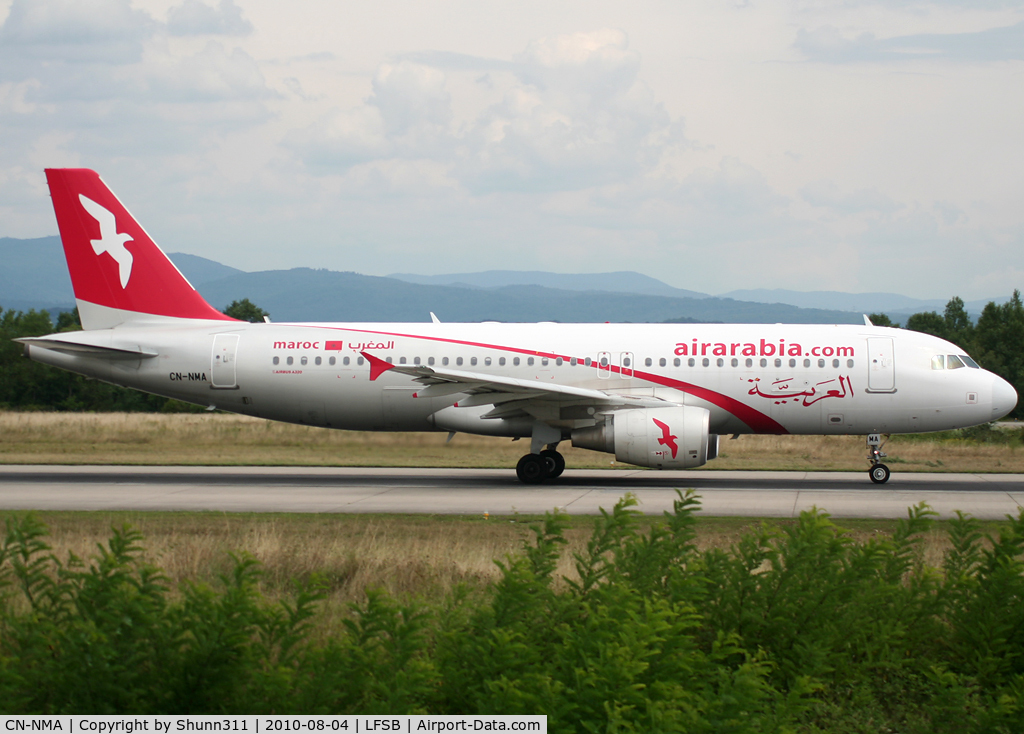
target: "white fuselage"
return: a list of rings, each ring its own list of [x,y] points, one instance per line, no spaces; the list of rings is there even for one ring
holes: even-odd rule
[[[530,435],[529,425],[486,418],[480,401],[449,410],[470,392],[454,385],[448,395],[418,397],[422,385],[406,374],[386,370],[373,381],[364,352],[397,365],[423,365],[552,385],[573,386],[709,409],[711,433],[867,434],[936,431],[988,422],[1009,412],[1006,383],[990,372],[973,367],[934,369],[933,356],[964,354],[957,346],[929,335],[874,326],[430,323],[360,324],[256,324],[179,319],[150,325],[126,325],[83,333],[105,348],[127,350],[117,358],[28,346],[31,358],[117,384],[218,409],[283,421],[341,429],[404,431],[456,430],[493,435]],[[562,403],[544,422],[566,432],[594,424],[594,409]]]

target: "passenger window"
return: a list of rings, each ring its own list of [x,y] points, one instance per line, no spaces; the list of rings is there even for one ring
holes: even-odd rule
[[[570,366],[577,366],[578,363],[577,358],[573,357],[571,358],[570,359]]]
[[[487,366],[491,366],[492,362],[492,358],[488,356],[484,358],[484,365]]]
[[[549,359],[545,357],[546,358],[542,358],[541,361],[542,366],[548,366],[549,362]]]
[[[739,361],[737,358],[732,358],[731,361],[731,366],[734,367],[738,367]]]
[[[944,355],[934,355],[931,359],[931,369],[936,370],[941,370],[945,368],[945,359]]]
[[[649,357],[645,359],[645,366],[649,367],[652,366],[652,359]]]
[[[584,361],[584,365],[588,367],[592,366],[592,362],[591,358],[587,357]]]
[[[470,362],[471,366],[476,366],[478,362],[477,356],[476,358],[475,356],[471,358]]]
[[[702,359],[702,365],[707,368],[710,364],[710,359],[706,357]]]
[[[694,367],[695,365],[695,359],[691,357],[692,358],[688,358],[687,363],[689,367]]]
[[[365,361],[364,357],[360,356],[357,359],[357,365],[361,366],[363,365]]]
[[[504,357],[500,357],[498,361],[500,367],[501,366],[505,366],[506,362],[506,358]]]
[[[394,363],[393,362],[393,358],[391,356],[387,356],[385,361],[390,364]]]
[[[292,365],[294,363],[294,359],[292,356],[288,356],[286,361],[288,365]]]
[[[520,359],[519,357],[515,357],[513,360],[513,366],[519,366],[520,364]]]
[[[322,358],[319,356],[318,355],[315,359],[315,364],[318,366],[322,364]]]
[[[964,363],[960,359],[957,355],[947,355],[946,358],[947,365],[947,369],[957,369],[965,367]]]
[[[623,366],[628,367],[630,366],[631,362],[631,361],[629,357],[625,357],[623,360]],[[651,362],[650,363],[650,359],[647,360],[647,365],[650,366]]]
[[[416,365],[420,365],[421,363],[421,358],[417,356],[418,357],[414,357],[413,362]]]
[[[833,368],[839,368],[841,362],[837,359],[833,359],[832,364]]]
[[[527,360],[527,365],[530,366],[534,366],[535,361],[534,357],[529,357]]]
[[[825,360],[823,359],[819,359],[818,362],[818,367],[820,368],[824,368],[825,366]]]
[[[664,358],[660,358],[659,361],[659,366],[664,367],[667,365],[667,360]]]
[[[847,362],[847,367],[849,368],[853,368],[854,366],[854,360],[852,359],[848,359]]]
[[[749,368],[753,366],[753,360],[750,358],[746,358],[745,363],[745,367]]]
[[[399,358],[399,364],[406,364],[406,359],[404,356]]]
[[[676,368],[681,366],[681,361],[678,357],[673,360],[673,364]]]
[[[717,366],[720,367],[724,366],[724,359],[719,357],[716,361]]]
[[[274,356],[272,361],[274,365],[278,365],[280,363],[280,359],[278,356]]]
[[[779,357],[774,360],[774,366],[777,368],[782,366],[782,361]]]
[[[768,362],[766,358],[761,358],[759,363],[761,368],[767,367]]]
[[[462,357],[458,357],[456,360],[456,365],[458,366],[462,366],[463,364],[463,359]]]
[[[555,361],[556,366],[562,366],[564,362],[564,361],[562,357],[558,357]]]
[[[300,364],[304,366],[308,364],[308,357],[304,356],[302,356],[300,360]]]
[[[794,368],[797,366],[797,360],[792,358],[789,361],[789,367]]]
[[[607,357],[602,357],[600,361],[601,368],[602,367],[607,367],[609,363]],[[532,364],[532,357],[530,363]]]
[[[435,359],[433,356],[429,357],[428,358],[427,363],[430,367],[431,366],[435,365]]]
[[[811,365],[811,360],[809,359],[804,359],[803,366],[808,369]]]

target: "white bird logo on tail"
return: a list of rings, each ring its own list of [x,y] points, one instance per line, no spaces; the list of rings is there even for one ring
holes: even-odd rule
[[[80,201],[84,208],[98,223],[100,227],[100,239],[89,240],[97,256],[106,252],[118,263],[121,286],[123,290],[127,286],[131,273],[133,262],[133,254],[125,248],[125,243],[134,240],[127,234],[117,232],[116,220],[114,214],[102,206],[83,195],[79,194]]]

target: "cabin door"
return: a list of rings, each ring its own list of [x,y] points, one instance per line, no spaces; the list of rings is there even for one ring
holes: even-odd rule
[[[212,355],[211,376],[211,384],[213,388],[228,389],[234,389],[238,387],[236,380],[236,358],[239,335],[235,334],[217,334],[214,338]]]
[[[890,393],[895,392],[895,374],[893,340],[891,337],[872,337],[867,339],[868,347],[868,391]]]

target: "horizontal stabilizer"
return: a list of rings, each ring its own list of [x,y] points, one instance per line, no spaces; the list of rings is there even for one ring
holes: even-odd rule
[[[96,336],[106,337],[105,341],[110,341],[109,335],[96,332],[73,332],[66,334],[56,334],[40,337],[32,337],[18,338],[14,340],[28,346],[71,354],[76,354],[100,357],[108,359],[132,359],[149,358],[158,356],[158,352],[143,349],[137,346],[114,345],[98,343],[103,340]]]

